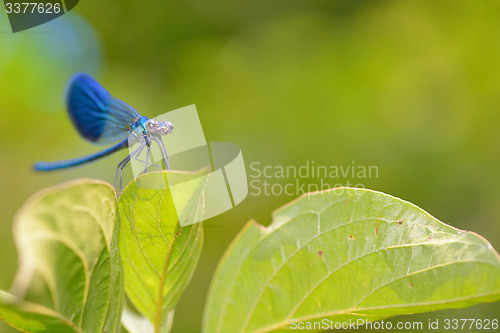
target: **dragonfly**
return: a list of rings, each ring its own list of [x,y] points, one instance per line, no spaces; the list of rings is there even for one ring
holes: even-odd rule
[[[119,175],[118,195],[121,195],[123,170],[132,158],[145,163],[144,173],[150,165],[160,167],[148,162],[150,154],[150,148],[154,142],[159,146],[166,170],[170,169],[169,157],[161,137],[173,133],[173,124],[168,121],[159,121],[142,116],[131,106],[119,99],[112,96],[105,88],[89,75],[84,73],[78,73],[70,79],[66,92],[66,105],[69,116],[73,124],[81,136],[91,142],[98,145],[107,145],[117,142],[113,145],[101,151],[90,155],[62,161],[50,162],[38,162],[34,164],[34,169],[38,171],[49,171],[69,168],[92,162],[125,148],[132,147],[130,154],[117,165],[115,176],[115,188],[117,188],[117,179]],[[145,161],[139,159],[140,154],[147,148]]]

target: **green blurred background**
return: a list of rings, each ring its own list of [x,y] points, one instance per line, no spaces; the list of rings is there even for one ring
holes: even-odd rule
[[[110,1],[84,0],[70,13],[45,25],[12,35],[5,12],[0,14],[0,181],[1,189],[0,212],[0,289],[9,290],[16,270],[17,256],[12,236],[12,221],[17,210],[36,190],[79,177],[91,177],[113,182],[115,166],[126,155],[125,151],[84,167],[48,174],[35,174],[30,167],[37,160],[57,160],[80,156],[100,149],[80,138],[67,117],[63,99],[66,82],[74,72],[83,71],[93,75],[116,96],[126,101],[146,116],[152,116],[195,103],[208,141],[229,141],[241,146],[247,167],[255,160],[267,165],[302,165],[309,160],[318,165],[377,165],[380,177],[362,180],[364,187],[382,191],[415,203],[439,219],[458,228],[474,231],[486,237],[496,249],[500,249],[500,61],[500,1],[445,0],[437,1],[356,0],[308,1],[291,0],[217,1],[196,0],[178,1]],[[253,218],[266,225],[271,222],[271,212],[295,197],[282,196],[250,196],[233,210],[205,222],[205,244],[199,266],[176,311],[174,332],[196,332],[200,330],[202,312],[208,287],[217,262],[230,241],[248,220]],[[478,305],[470,308],[394,318],[407,321],[441,318],[499,318],[500,303]],[[334,183],[360,182],[348,179],[334,179]],[[0,323],[0,332],[12,332],[5,324]],[[289,179],[277,179],[270,182],[288,183]]]

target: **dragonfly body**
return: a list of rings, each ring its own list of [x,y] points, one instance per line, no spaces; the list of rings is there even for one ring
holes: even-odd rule
[[[91,162],[103,157],[111,154],[123,148],[128,147],[128,138],[125,138],[124,140],[106,149],[96,153],[90,155],[72,159],[62,161],[52,162],[38,162],[34,164],[34,169],[37,171],[49,171],[68,168],[77,166]]]
[[[81,136],[95,144],[102,145],[117,142],[113,145],[99,152],[86,156],[63,161],[51,162],[38,162],[34,164],[34,169],[38,171],[49,171],[73,167],[91,162],[134,144],[139,144],[137,148],[118,165],[116,175],[120,174],[120,192],[121,190],[121,178],[122,170],[133,157],[137,158],[144,149],[148,149],[147,159],[149,156],[149,151],[151,144],[156,143],[160,148],[161,153],[169,168],[168,156],[162,140],[162,136],[169,134],[173,131],[173,126],[169,121],[161,122],[142,116],[133,108],[124,102],[114,97],[96,81],[91,77],[85,74],[77,74],[70,81],[66,95],[67,110],[72,121]],[[146,169],[148,164],[146,159]]]

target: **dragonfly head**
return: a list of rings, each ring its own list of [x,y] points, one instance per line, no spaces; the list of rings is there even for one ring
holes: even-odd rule
[[[148,119],[146,123],[146,130],[152,135],[157,135],[161,136],[171,134],[173,131],[173,125],[171,122],[167,121],[161,122],[163,121],[157,121],[153,119]]]

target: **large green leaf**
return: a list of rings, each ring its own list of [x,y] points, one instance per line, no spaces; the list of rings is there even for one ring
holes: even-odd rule
[[[220,263],[211,285],[204,316],[204,332],[267,332],[290,328],[291,320],[304,321],[319,321],[326,318],[335,322],[363,319],[375,320],[396,315],[470,306],[479,302],[492,302],[500,299],[500,257],[486,240],[476,234],[459,230],[444,224],[412,204],[378,192],[345,188],[313,193],[302,197],[274,213],[272,224],[266,228],[251,221],[241,232],[229,248]]]
[[[123,285],[118,244],[119,223],[116,214],[116,201],[114,191],[108,184],[92,180],[79,180],[41,191],[29,200],[16,216],[15,229],[15,236],[20,254],[21,265],[16,278],[16,290],[26,288],[30,282],[32,273],[36,271],[43,278],[51,293],[53,305],[53,310],[18,300],[10,297],[0,305],[0,317],[13,326],[29,332],[62,332],[71,331],[96,332],[116,332],[120,330],[120,319],[123,301]]]
[[[155,332],[168,332],[172,321],[172,311],[193,273],[201,252],[203,234],[201,223],[190,224],[190,221],[197,221],[203,210],[203,191],[206,181],[206,171],[191,173],[168,171],[170,172],[152,172],[140,176],[125,189],[119,200],[119,207],[122,223],[120,247],[123,260],[125,279],[125,289],[128,296],[137,309],[152,323]],[[176,191],[175,206],[171,193],[172,186],[182,186],[182,192]],[[181,228],[178,216],[183,216],[183,222],[188,225]]]

